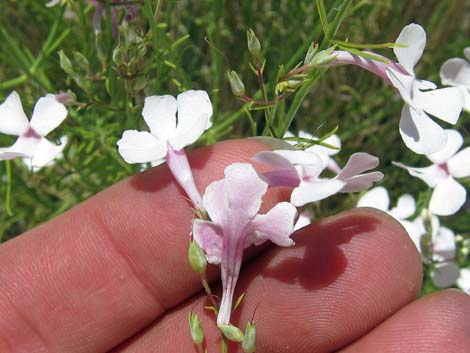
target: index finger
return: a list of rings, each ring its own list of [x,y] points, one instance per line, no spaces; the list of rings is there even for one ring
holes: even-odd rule
[[[192,215],[190,208],[165,165],[125,180],[111,187],[59,217],[0,246],[0,352],[83,352],[106,351],[148,324],[166,310],[200,290],[200,282],[187,263],[187,251]],[[203,190],[208,183],[222,177],[225,166],[235,161],[247,161],[257,152],[267,147],[257,142],[244,140],[225,142],[196,151],[189,156],[199,190]],[[271,204],[280,197],[280,192],[271,192],[265,201]]]

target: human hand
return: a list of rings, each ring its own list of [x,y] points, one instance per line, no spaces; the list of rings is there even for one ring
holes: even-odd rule
[[[71,353],[124,352],[195,352],[188,330],[187,317],[192,309],[202,318],[209,352],[220,352],[220,336],[211,313],[203,309],[205,297],[198,278],[189,267],[187,253],[192,214],[189,205],[177,188],[165,166],[160,166],[111,187],[62,215],[0,246],[0,353],[61,352]],[[470,346],[470,297],[458,291],[447,290],[417,300],[422,274],[420,258],[412,242],[399,224],[385,214],[367,209],[357,209],[327,219],[303,229],[294,236],[296,246],[285,249],[266,247],[250,252],[237,287],[237,293],[247,292],[243,303],[233,316],[234,323],[249,321],[253,315],[258,328],[257,338],[258,352],[375,352],[466,352]],[[246,161],[263,146],[253,141],[229,141],[192,152],[190,159],[197,184],[202,191],[211,181],[222,178],[224,166],[235,161]],[[265,198],[265,210],[286,196],[282,190],[271,190]],[[217,281],[217,271],[213,268],[208,277]]]

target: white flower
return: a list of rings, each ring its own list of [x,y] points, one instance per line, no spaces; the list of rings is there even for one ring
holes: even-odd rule
[[[381,186],[375,187],[366,192],[359,200],[356,207],[370,207],[378,209],[390,215],[400,222],[407,231],[414,242],[416,243],[416,240],[411,236],[415,233],[413,223],[407,219],[415,213],[416,209],[416,204],[414,198],[409,194],[405,194],[399,197],[397,204],[394,208],[390,209],[390,199],[387,191],[384,187]],[[417,247],[419,247],[418,243]]]
[[[9,160],[17,157],[30,158],[32,167],[41,167],[46,165],[56,157],[63,149],[62,145],[57,146],[45,138],[46,135],[60,125],[67,115],[67,110],[64,105],[58,102],[53,94],[48,94],[37,101],[32,114],[31,120],[28,121],[23,109],[19,95],[13,91],[0,106],[0,132],[11,135],[15,135],[19,137],[14,144],[6,148],[0,148],[0,160]]]
[[[119,152],[127,163],[150,163],[155,166],[162,163],[166,160],[169,168],[175,178],[196,207],[202,209],[202,199],[196,187],[184,147],[193,143],[211,126],[212,107],[209,97],[205,91],[188,90],[178,95],[176,99],[170,95],[146,97],[142,115],[151,132],[132,130],[124,131],[121,139],[117,141]],[[175,116],[178,110],[178,117]]]
[[[430,275],[434,285],[440,288],[446,288],[454,285],[459,275],[459,269],[457,265],[454,261],[456,250],[455,235],[453,231],[445,227],[441,226],[438,217],[428,212],[424,212],[414,220],[411,227],[407,229],[419,251],[423,254],[423,249],[421,248],[422,238],[425,234],[430,233],[430,246],[429,250],[431,255],[431,259],[434,265]],[[425,226],[428,222],[428,227]]]
[[[468,294],[470,294],[470,268],[461,268],[460,271],[459,277],[457,280],[457,286],[462,289],[462,290]]]
[[[129,163],[164,162],[170,145],[176,152],[193,143],[201,136],[203,132],[211,126],[212,106],[209,98],[206,92],[190,90],[179,94],[176,99],[170,95],[146,97],[142,115],[151,132],[132,130],[124,131],[123,136],[117,143],[121,156]],[[178,110],[178,118],[175,116]]]
[[[423,168],[416,168],[407,166],[401,163],[393,163],[396,165],[407,170],[410,175],[420,178],[424,181],[432,188],[434,188],[429,205],[429,210],[434,214],[443,216],[447,215],[451,215],[457,212],[465,202],[466,198],[466,189],[454,179],[461,178],[470,176],[470,147],[467,147],[462,150],[457,152],[463,143],[463,139],[459,132],[452,130],[445,130],[447,137],[447,143],[441,151],[431,154],[426,155],[434,164]]]
[[[53,160],[52,160],[43,167],[45,167],[52,166],[56,160],[61,159],[63,156],[62,151],[63,153],[63,150],[67,144],[68,140],[67,136],[63,136],[59,138],[60,145],[59,143],[58,147],[59,146],[62,148],[58,151],[60,152],[55,156]],[[31,159],[32,158],[23,158],[22,161],[25,166],[34,173],[38,172],[43,168],[41,167],[36,167],[32,166]]]
[[[411,24],[404,27],[395,43],[402,45],[394,48],[394,52],[398,60],[398,65],[387,66],[386,73],[393,86],[397,89],[405,103],[401,113],[400,128],[400,133],[407,147],[419,154],[427,154],[437,152],[445,146],[446,140],[446,135],[443,129],[427,115],[432,115],[451,124],[456,124],[464,103],[462,95],[459,89],[454,87],[437,89],[434,83],[417,79],[414,72],[414,67],[422,55],[426,42],[426,34],[423,28],[416,24]]]
[[[464,109],[470,112],[470,47],[464,48],[464,55],[467,60],[460,58],[453,58],[446,61],[442,66],[440,71],[440,75],[442,84],[452,86],[459,88],[464,98]]]
[[[312,152],[316,153],[322,161],[323,165],[324,165],[333,172],[337,174],[341,169],[336,162],[332,157],[332,156],[337,154],[341,148],[341,141],[337,135],[335,133],[322,141],[325,143],[338,148],[336,149],[330,148],[316,144],[309,147],[305,149],[305,151]],[[319,141],[318,137],[312,135],[302,130],[300,130],[298,134],[299,138],[307,139],[315,141]],[[284,137],[295,137],[291,132],[287,131]],[[297,145],[297,141],[286,141],[293,145]]]

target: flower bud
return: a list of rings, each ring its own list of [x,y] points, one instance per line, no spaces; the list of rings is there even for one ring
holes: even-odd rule
[[[247,30],[247,44],[249,52],[251,53],[253,57],[259,57],[261,49],[260,41],[259,40],[252,29],[248,29],[250,30]]]
[[[73,54],[75,62],[84,70],[88,70],[89,68],[89,62],[87,58],[81,53],[75,50]]]
[[[309,47],[304,60],[304,64],[308,65],[309,64],[310,64],[317,53],[318,51],[318,44],[314,43],[312,43]]]
[[[60,65],[61,67],[67,74],[72,75],[74,74],[73,66],[70,60],[63,51],[59,51],[59,55]]]
[[[333,54],[334,48],[335,47],[330,47],[330,48],[323,50],[319,52],[315,55],[310,63],[314,66],[320,66],[328,64],[333,60],[335,59],[336,55],[337,54]]]
[[[193,341],[196,346],[200,346],[203,342],[204,338],[204,334],[200,321],[196,313],[191,312],[189,315],[188,319],[191,337]]]
[[[200,275],[202,275],[205,273],[207,265],[207,261],[204,253],[200,246],[194,241],[192,240],[190,243],[188,252],[188,256],[189,262],[193,270]]]
[[[232,70],[233,71],[228,70],[230,71],[227,71],[227,75],[231,88],[233,94],[238,97],[244,95],[245,91],[245,87],[242,81],[236,71]]]
[[[220,325],[218,326],[221,331],[228,340],[235,342],[242,342],[244,337],[244,333],[237,327],[233,325],[229,324],[227,325]]]
[[[246,325],[245,333],[243,338],[242,345],[243,352],[248,353],[254,353],[256,349],[256,325],[252,322],[248,322],[247,327]]]
[[[76,103],[76,95],[70,90],[66,91],[68,92],[61,92],[55,95],[55,99],[60,103],[64,104],[65,105],[70,105]]]

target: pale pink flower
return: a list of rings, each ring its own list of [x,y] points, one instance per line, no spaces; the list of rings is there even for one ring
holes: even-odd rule
[[[179,183],[197,208],[202,208],[202,202],[201,197],[195,185],[190,166],[183,148],[193,143],[211,126],[212,106],[206,91],[199,91],[189,90],[178,95],[177,99],[169,95],[146,97],[142,115],[151,132],[132,130],[125,130],[122,137],[117,143],[119,152],[127,163],[145,163],[149,162],[155,165],[166,161],[175,178]],[[178,110],[178,117],[175,116]]]
[[[233,297],[242,262],[243,250],[251,245],[258,245],[269,240],[280,246],[292,246],[293,242],[290,236],[294,230],[294,222],[297,211],[294,206],[286,202],[279,203],[266,214],[258,214],[262,202],[262,198],[268,188],[268,184],[260,178],[254,169],[250,164],[236,163],[225,168],[225,178],[212,183],[207,187],[203,197],[203,205],[212,221],[204,221],[196,218],[193,223],[193,237],[205,252],[208,262],[221,265],[221,275],[223,290],[217,321],[218,325],[225,325],[229,323],[231,314]]]
[[[442,66],[440,71],[440,75],[442,84],[459,88],[464,98],[464,109],[470,112],[470,47],[464,48],[464,55],[467,60],[460,58],[453,58],[446,61]]]
[[[67,110],[64,105],[58,102],[53,94],[48,94],[37,101],[32,114],[31,120],[28,121],[23,109],[19,95],[13,91],[0,106],[0,132],[11,135],[15,135],[19,137],[14,144],[9,147],[4,148],[0,148],[0,160],[7,160],[19,157],[26,158],[31,158],[31,166],[36,167],[42,167],[46,165],[56,157],[63,149],[62,145],[57,146],[45,138],[46,135],[60,125],[67,116]]]
[[[394,162],[395,165],[405,169],[413,176],[420,178],[429,186],[434,189],[430,200],[429,209],[433,214],[444,216],[456,213],[466,201],[466,190],[455,178],[470,177],[470,146],[458,151],[463,143],[463,139],[460,133],[454,130],[445,130],[447,143],[441,151],[431,154],[425,155],[433,164],[427,167],[421,168],[410,167],[403,164]]]
[[[426,43],[426,33],[421,26],[413,23],[404,27],[396,41],[397,46],[393,50],[398,60],[397,64],[387,58],[383,58],[390,63],[385,63],[371,59],[359,57],[344,51],[335,51],[336,56],[331,65],[350,64],[359,66],[374,73],[383,78],[390,84],[397,89],[405,104],[402,110],[399,128],[401,136],[406,146],[416,153],[425,154],[437,152],[445,146],[446,140],[446,135],[443,129],[430,118],[428,114],[452,124],[456,123],[464,104],[464,99],[459,89],[454,87],[437,89],[434,83],[416,78],[414,68],[421,57]]]
[[[318,201],[338,193],[356,192],[364,190],[371,186],[373,182],[379,181],[383,178],[383,174],[377,171],[366,173],[363,172],[378,166],[379,162],[378,158],[366,153],[356,153],[351,156],[346,164],[333,179],[321,178],[320,175],[326,167],[323,163],[321,158],[315,153],[304,151],[276,150],[274,151],[265,151],[257,153],[252,159],[256,161],[274,168],[275,170],[261,174],[272,186],[289,186],[294,187],[291,196],[291,203],[297,206],[302,206],[308,203]]]

